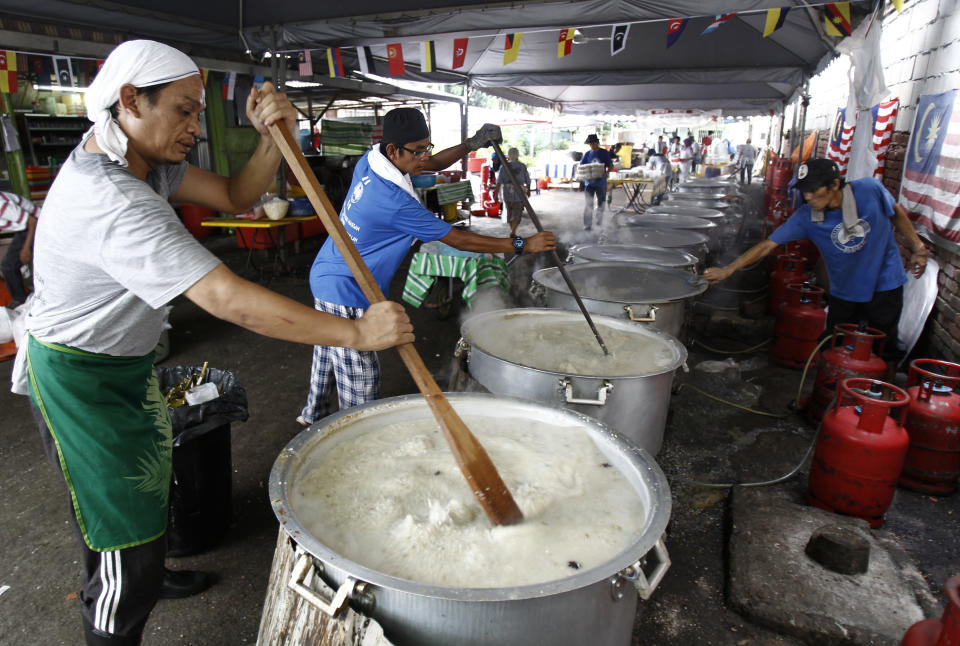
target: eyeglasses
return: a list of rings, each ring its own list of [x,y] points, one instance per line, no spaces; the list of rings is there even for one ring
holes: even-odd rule
[[[399,148],[410,153],[415,157],[419,159],[427,155],[431,154],[434,148],[434,144],[430,143],[425,149],[421,150],[413,150],[409,149],[404,146],[400,145]]]

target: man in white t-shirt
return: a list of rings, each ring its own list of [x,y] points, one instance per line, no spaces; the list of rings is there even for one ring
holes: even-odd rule
[[[0,233],[13,232],[14,236],[0,264],[0,274],[10,293],[12,300],[10,307],[17,307],[26,300],[27,295],[21,272],[21,267],[30,263],[32,259],[33,240],[39,212],[38,207],[26,198],[12,193],[0,192]]]
[[[95,124],[63,165],[46,198],[35,241],[35,297],[27,320],[28,340],[19,347],[18,362],[29,365],[29,395],[49,460],[62,473],[70,492],[71,521],[80,540],[82,576],[79,598],[86,645],[134,646],[140,643],[148,615],[158,599],[195,595],[210,584],[205,573],[164,569],[172,452],[172,430],[168,410],[153,367],[153,353],[163,325],[163,306],[181,294],[212,314],[263,335],[312,345],[319,344],[375,350],[413,341],[412,327],[400,304],[374,304],[359,321],[320,312],[238,277],[185,230],[168,201],[185,202],[235,214],[249,209],[273,180],[282,157],[266,127],[282,121],[292,128],[298,116],[289,101],[269,84],[251,90],[245,111],[261,139],[247,164],[228,179],[190,165],[184,159],[201,133],[199,118],[205,106],[205,89],[197,66],[182,52],[153,41],[127,41],[112,51],[85,96],[88,117]]]

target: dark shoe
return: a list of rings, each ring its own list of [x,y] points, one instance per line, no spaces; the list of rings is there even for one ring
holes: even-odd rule
[[[204,591],[212,584],[211,577],[206,573],[201,571],[183,570],[174,571],[165,568],[159,599],[173,599],[190,597]]]

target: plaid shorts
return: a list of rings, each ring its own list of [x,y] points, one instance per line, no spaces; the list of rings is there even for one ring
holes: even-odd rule
[[[373,351],[359,351],[347,348],[327,346],[314,346],[313,360],[308,398],[301,414],[304,420],[312,423],[328,414],[331,393],[335,380],[337,388],[340,410],[359,405],[378,398],[380,371],[377,354]],[[353,320],[361,318],[365,309],[343,306],[315,299],[315,309]]]

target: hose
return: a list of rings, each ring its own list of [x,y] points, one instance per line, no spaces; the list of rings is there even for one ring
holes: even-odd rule
[[[706,392],[692,385],[684,383],[679,386],[676,391],[677,394],[685,388],[695,391],[709,398],[732,407],[748,412],[759,415],[781,419],[788,417],[791,413],[785,413],[781,414],[755,410],[724,399]]]
[[[824,338],[815,348],[808,358],[803,369],[799,386],[794,402],[799,403],[803,387],[809,367],[813,359],[825,343],[836,335],[832,334]]]
[[[772,480],[742,483],[707,483],[683,476],[676,476],[681,480],[702,488],[717,489],[731,488],[737,486],[746,488],[768,486],[781,483],[794,477],[806,462],[814,448],[820,432],[823,421],[826,417],[826,413],[833,409],[837,399],[833,399],[827,408],[817,427],[812,439],[799,463],[787,473]],[[833,338],[833,333],[823,339],[813,351],[806,362],[798,390],[797,401],[800,396],[809,365],[825,342]],[[773,415],[756,411],[750,411],[762,414]],[[678,391],[688,384],[682,384]],[[692,389],[697,390],[694,386],[688,386]],[[711,395],[706,395],[712,398],[717,399]]]
[[[770,343],[773,339],[768,339],[754,346],[740,350],[723,350],[712,348],[701,341],[697,339],[693,339],[693,343],[711,352],[719,354],[744,354],[758,349]]]
[[[767,291],[768,286],[764,285],[764,286],[754,289],[743,290],[720,287],[716,288],[720,291],[731,293],[750,294],[762,292]]]

